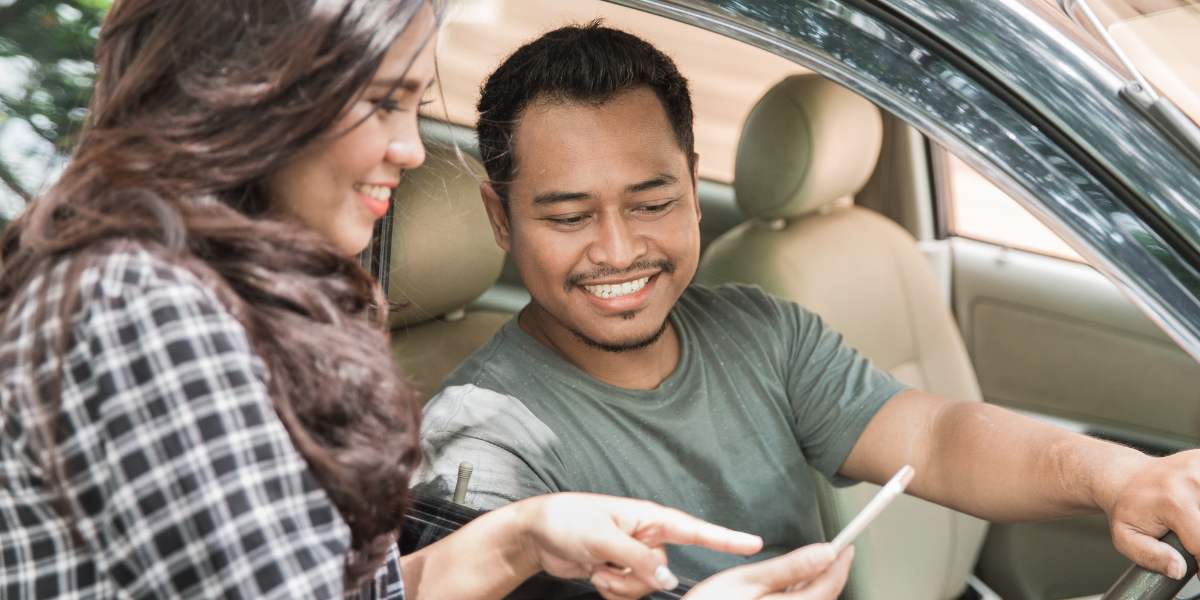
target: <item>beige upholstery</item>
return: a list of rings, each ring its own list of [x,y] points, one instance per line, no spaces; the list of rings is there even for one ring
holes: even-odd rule
[[[749,115],[739,146],[735,186],[738,204],[750,220],[714,241],[703,258],[698,279],[707,283],[738,281],[758,284],[771,293],[791,300],[821,315],[831,327],[843,333],[848,343],[904,382],[951,398],[979,401],[981,396],[965,348],[926,261],[908,232],[876,213],[851,205],[849,200],[868,180],[878,156],[882,132],[878,110],[859,97],[815,75],[789,77],[769,91]],[[959,596],[976,560],[987,525],[980,520],[906,496],[890,507],[859,539],[854,569],[845,596],[857,600],[943,600]],[[822,519],[829,534],[837,532],[865,504],[878,487],[866,484],[838,490],[821,482]]]
[[[451,370],[485,341],[512,315],[504,313],[465,310],[466,306],[494,284],[500,275],[505,255],[494,242],[479,193],[482,168],[473,158],[458,155],[450,148],[430,146],[425,166],[406,174],[398,191],[393,227],[388,297],[395,307],[391,313],[393,357],[427,398]]]
[[[738,203],[744,213],[763,220],[795,217],[819,210],[833,200],[853,195],[866,184],[874,168],[882,143],[883,124],[879,114],[867,100],[830,85],[810,74],[790,76],[763,97],[748,116],[736,154],[735,185]],[[786,127],[778,126],[777,117],[785,114],[791,117]],[[754,139],[748,142],[745,133],[753,131]]]

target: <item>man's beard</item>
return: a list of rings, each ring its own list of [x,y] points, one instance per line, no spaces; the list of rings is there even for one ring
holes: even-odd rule
[[[569,294],[574,287],[581,285],[585,281],[650,269],[658,269],[661,273],[672,274],[677,270],[674,262],[668,259],[638,261],[624,269],[615,269],[607,267],[601,267],[589,273],[577,273],[568,277],[564,285],[564,290]],[[668,326],[668,319],[664,318],[663,322],[655,332],[643,338],[614,343],[602,342],[589,337],[577,329],[567,326],[575,337],[590,347],[613,353],[625,352],[643,349],[653,344],[661,338]],[[623,320],[631,320],[636,317],[636,312],[629,312],[620,315]]]
[[[602,342],[591,338],[573,328],[569,328],[576,338],[591,347],[608,352],[617,353],[639,350],[647,347],[658,341],[666,331],[669,319],[664,319],[659,328],[652,334],[643,338],[613,343]],[[626,319],[631,319],[634,314],[622,315]]]

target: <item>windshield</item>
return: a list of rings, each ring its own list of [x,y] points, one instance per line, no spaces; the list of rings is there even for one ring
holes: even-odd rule
[[[1194,121],[1200,124],[1200,61],[1195,57],[1200,56],[1200,0],[1076,0],[1061,2],[1070,12],[1070,16],[1090,35],[1098,39],[1102,37],[1086,16],[1085,9],[1090,8],[1108,37],[1133,68],[1164,96],[1171,100]]]

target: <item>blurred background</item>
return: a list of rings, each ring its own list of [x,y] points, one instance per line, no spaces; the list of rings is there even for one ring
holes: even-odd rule
[[[5,223],[19,213],[29,199],[45,188],[60,170],[86,115],[86,106],[94,79],[93,53],[101,21],[112,0],[0,0],[0,222]]]

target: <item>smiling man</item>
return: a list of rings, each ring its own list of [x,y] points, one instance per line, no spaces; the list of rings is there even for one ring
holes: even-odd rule
[[[481,189],[498,244],[510,253],[533,301],[450,376],[426,410],[422,428],[427,463],[421,476],[423,491],[449,495],[461,460],[475,466],[468,503],[487,509],[522,497],[554,491],[588,491],[651,499],[733,528],[763,535],[765,557],[823,539],[810,468],[836,483],[859,480],[881,483],[906,462],[917,468],[909,493],[991,520],[1037,519],[1102,510],[1109,515],[1117,548],[1148,568],[1181,574],[1182,557],[1154,539],[1172,527],[1193,551],[1200,551],[1200,452],[1160,458],[1064,431],[982,403],[957,402],[905,387],[844,343],[818,316],[748,286],[692,286],[700,252],[700,213],[688,86],[668,57],[634,36],[593,24],[556,30],[514,52],[488,79],[480,101],[479,146],[490,179]],[[689,548],[670,549],[672,570],[697,579],[741,559]]]

